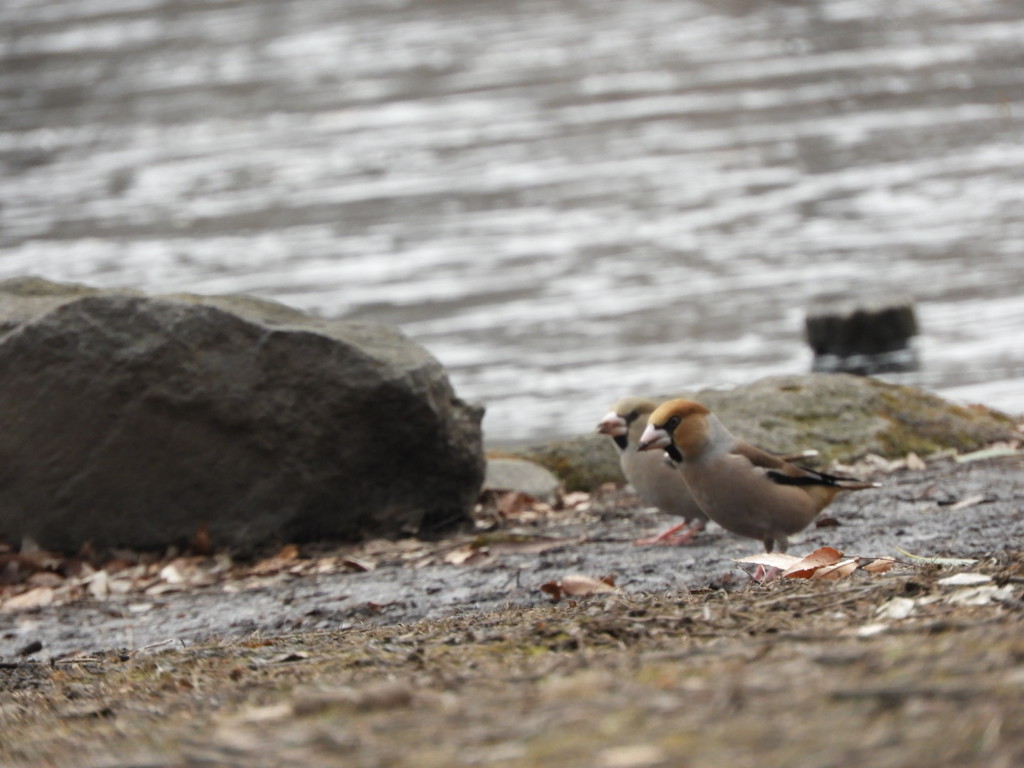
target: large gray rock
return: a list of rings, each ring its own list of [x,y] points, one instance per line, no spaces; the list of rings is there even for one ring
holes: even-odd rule
[[[0,284],[0,533],[12,542],[27,534],[47,548],[74,549],[85,543],[153,548],[184,540],[205,524],[213,542],[245,551],[267,542],[427,534],[465,522],[478,495],[484,471],[479,409],[457,399],[438,360],[392,327],[315,319],[279,304],[249,297],[147,296],[23,279]]]

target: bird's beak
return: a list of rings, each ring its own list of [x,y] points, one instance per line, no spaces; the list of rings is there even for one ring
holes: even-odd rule
[[[625,419],[614,412],[610,412],[601,419],[597,426],[597,433],[604,434],[614,437],[626,435],[628,430],[628,425]]]
[[[640,451],[656,449],[667,449],[673,444],[670,435],[663,429],[657,428],[649,423],[642,434],[637,448]]]

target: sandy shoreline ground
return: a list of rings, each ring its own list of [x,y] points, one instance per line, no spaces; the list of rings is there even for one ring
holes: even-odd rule
[[[1015,456],[961,465],[949,460],[889,475],[879,491],[848,496],[829,511],[836,524],[810,530],[791,546],[799,554],[827,543],[862,557],[897,552],[978,559],[969,565],[897,564],[891,571],[873,575],[861,569],[838,581],[783,579],[754,584],[731,560],[758,547],[716,531],[685,548],[634,547],[629,539],[662,528],[665,517],[639,510],[629,495],[614,491],[546,515],[522,508],[485,540],[462,536],[436,542],[382,543],[314,556],[288,549],[203,587],[188,581],[203,569],[187,557],[167,563],[184,581],[157,581],[140,593],[2,614],[5,647],[31,640],[44,646],[30,658],[0,661],[0,763],[55,768],[154,766],[377,766],[541,768],[718,768],[943,765],[1009,768],[1024,761],[1024,649],[1021,643],[1024,579],[1024,459]],[[614,574],[621,591],[552,602],[539,586],[575,574]],[[341,561],[373,570],[333,570]]]

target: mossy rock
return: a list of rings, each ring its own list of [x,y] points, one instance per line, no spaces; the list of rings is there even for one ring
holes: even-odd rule
[[[819,453],[819,464],[855,461],[870,453],[893,458],[912,452],[925,456],[942,450],[971,451],[990,443],[1014,436],[1015,420],[1006,414],[981,406],[959,406],[918,388],[887,383],[877,379],[843,374],[812,374],[769,377],[729,390],[704,390],[673,395],[695,399],[712,409],[733,433],[767,449],[783,453],[815,448]],[[611,440],[594,434],[533,446],[511,452],[543,464],[563,480],[567,490],[591,490],[606,482],[624,482]]]

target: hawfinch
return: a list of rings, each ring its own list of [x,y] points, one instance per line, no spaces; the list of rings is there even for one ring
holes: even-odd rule
[[[638,445],[638,451],[662,449],[680,465],[678,469],[701,508],[709,518],[730,532],[764,542],[767,552],[787,550],[789,536],[805,528],[840,491],[877,487],[874,483],[834,476],[800,467],[737,438],[702,404],[677,398],[664,403],[651,413]]]

